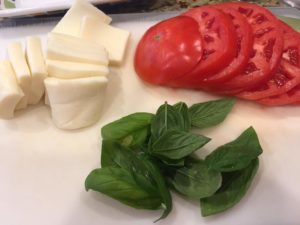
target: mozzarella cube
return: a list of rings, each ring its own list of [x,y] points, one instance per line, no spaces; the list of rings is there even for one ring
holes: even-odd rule
[[[84,63],[97,64],[107,66],[109,62],[108,59],[108,54],[105,48],[100,44],[90,41],[86,40],[82,40],[81,38],[74,37],[67,35],[55,33],[50,33],[48,36],[48,40],[47,59],[57,60],[64,61],[71,61],[75,62]]]
[[[58,128],[65,129],[76,129],[89,126],[97,122],[101,116],[102,106],[108,81],[106,77],[102,76],[92,77],[72,79],[64,80],[66,79],[50,78],[46,78],[44,82],[49,100],[53,122]]]
[[[28,37],[27,39],[26,52],[27,61],[31,72],[31,86],[28,103],[31,104],[37,104],[40,100],[44,94],[44,80],[47,76],[47,72],[44,58],[42,48],[41,41],[39,37]]]
[[[124,30],[109,25],[99,20],[95,17],[91,16],[85,16],[82,22],[81,29],[81,37],[86,40],[93,41],[102,45],[107,49],[109,55],[109,59],[112,64],[117,65],[121,64],[124,58],[126,48],[130,35],[129,31]]]
[[[83,63],[64,61],[51,60],[47,60],[46,62],[47,66],[47,70],[49,74],[49,76],[58,78],[69,79],[85,77],[96,76],[107,76],[109,73],[109,68],[106,66],[94,64]]]
[[[14,112],[18,102],[23,98],[24,94],[20,87],[19,86],[13,69],[11,64],[10,61],[6,60],[1,62],[0,63],[0,118],[5,119],[9,119],[13,117],[14,116]]]
[[[85,0],[76,0],[69,10],[67,12],[65,15],[59,22],[53,30],[52,32],[65,34],[79,37],[80,33],[80,25],[83,17],[89,15],[94,17],[98,20],[108,24],[109,23],[111,22],[111,18],[103,13],[102,11],[92,5],[92,4]]]
[[[17,109],[22,109],[27,107],[29,97],[31,88],[31,76],[29,68],[26,61],[25,54],[22,48],[22,44],[18,42],[13,42],[15,43],[11,43],[8,47],[8,52],[9,58],[11,62],[16,75],[17,80],[24,94],[24,96],[18,104],[16,108]]]

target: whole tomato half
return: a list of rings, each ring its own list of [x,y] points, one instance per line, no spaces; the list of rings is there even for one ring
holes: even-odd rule
[[[157,84],[161,85],[166,84],[170,81],[189,72],[198,64],[202,57],[202,38],[200,33],[198,24],[194,19],[184,16],[178,16],[161,22],[148,29],[140,41],[136,49],[134,61],[134,66],[137,73],[142,79],[153,84]]]

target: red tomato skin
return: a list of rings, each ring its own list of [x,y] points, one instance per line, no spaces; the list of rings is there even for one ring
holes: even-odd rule
[[[200,88],[198,83],[202,81],[203,77],[211,75],[216,73],[228,65],[236,55],[237,47],[237,39],[234,26],[229,16],[220,10],[215,8],[211,6],[202,6],[190,10],[184,13],[183,16],[188,16],[194,19],[198,22],[200,31],[203,41],[203,55],[202,59],[193,71],[185,74],[176,80],[172,81],[169,86],[179,87],[192,88]]]
[[[221,85],[214,88],[220,92],[225,92],[235,90],[248,90],[257,87],[267,81],[278,68],[283,48],[283,31],[277,18],[268,10],[260,6],[244,2],[226,2],[228,3],[223,3],[224,7],[229,7],[233,8],[245,16],[248,22],[252,27],[254,35],[254,42],[252,55],[247,65],[242,73]]]
[[[165,85],[170,81],[191,71],[198,63],[201,60],[203,51],[202,46],[202,38],[199,31],[198,23],[192,18],[184,16],[179,16],[163,21],[153,26],[147,30],[138,44],[134,58],[134,68],[139,77],[145,81],[154,84]]]
[[[253,34],[251,26],[248,23],[244,16],[239,13],[235,9],[228,7],[224,7],[223,4],[217,4],[212,6],[221,10],[230,16],[232,20],[235,27],[235,31],[237,35],[237,44],[238,42],[236,54],[234,58],[229,65],[220,71],[215,74],[205,77],[202,82],[201,86],[208,86],[212,84],[217,84],[226,81],[239,74],[240,74],[245,67],[249,59],[253,44]]]

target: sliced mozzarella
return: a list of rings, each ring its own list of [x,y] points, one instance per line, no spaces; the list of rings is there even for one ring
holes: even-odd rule
[[[76,0],[72,6],[67,12],[65,15],[59,22],[53,30],[53,32],[66,34],[74,36],[79,36],[80,30],[80,25],[83,17],[88,15],[92,16],[105,23],[109,23],[111,22],[111,18],[106,15],[100,10],[92,5],[92,4],[85,0]]]
[[[24,96],[23,92],[19,86],[13,69],[11,64],[10,61],[6,60],[1,62],[0,63],[0,118],[5,119],[9,119],[13,117],[15,108],[16,108],[17,104],[22,98]]]
[[[46,78],[44,82],[47,92],[51,109],[51,112],[54,123],[58,128],[65,129],[76,129],[85,127],[93,124],[97,122],[101,116],[102,106],[104,100],[106,87],[108,82],[107,78],[103,76],[99,76],[97,77],[92,77],[72,79],[64,80],[66,79],[50,78]]]
[[[41,41],[39,37],[29,37],[27,38],[26,47],[26,54],[27,60],[31,73],[31,86],[28,103],[31,104],[37,104],[40,100],[44,94],[44,80],[47,76],[47,72],[44,58],[42,48]]]
[[[95,17],[89,16],[85,16],[82,22],[81,31],[81,37],[84,39],[96,42],[104,46],[107,50],[109,55],[109,59],[112,64],[119,64],[123,61],[127,44],[130,34],[128,31],[117,28],[109,25],[99,20]]]
[[[22,109],[27,107],[29,97],[31,88],[31,76],[29,68],[26,61],[25,54],[22,48],[22,44],[18,42],[13,42],[15,43],[11,43],[8,47],[8,50],[9,58],[11,62],[16,75],[17,81],[21,88],[24,93],[24,96],[18,104],[16,108],[17,109]]]
[[[65,61],[51,60],[47,60],[46,62],[47,66],[47,70],[49,74],[49,76],[54,77],[66,79],[70,79],[77,78],[95,76],[107,76],[109,73],[109,68],[106,66],[93,64],[83,63]]]
[[[53,33],[48,34],[48,40],[47,59],[66,61],[70,61],[84,63],[98,64],[107,66],[109,62],[108,59],[108,54],[105,48],[100,44],[91,41],[85,40],[80,39],[82,38],[73,37],[68,35]]]

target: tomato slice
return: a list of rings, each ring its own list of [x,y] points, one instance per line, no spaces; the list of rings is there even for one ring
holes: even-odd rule
[[[245,17],[252,28],[254,36],[254,41],[252,53],[249,61],[241,74],[234,77],[220,86],[216,87],[219,92],[223,90],[224,91],[239,89],[248,90],[260,85],[269,79],[273,73],[278,67],[281,58],[283,47],[283,32],[280,23],[272,13],[263,7],[253,4],[242,2],[230,2],[222,4],[225,7],[232,7]]]
[[[237,95],[239,97],[245,99],[251,100],[255,100],[285,93],[292,89],[300,83],[300,34],[288,26],[282,23],[282,25],[284,32],[284,48],[279,68],[267,82],[259,87],[251,90],[243,92]]]
[[[202,80],[203,77],[213,74],[219,71],[228,65],[236,55],[237,48],[236,35],[234,26],[229,16],[223,12],[211,6],[202,6],[190,10],[184,13],[183,16],[188,16],[194,19],[198,22],[200,32],[203,38],[203,54],[202,59],[198,65],[196,66],[194,70],[186,74],[178,79],[173,81],[171,85],[181,87],[196,88],[199,86],[197,82]]]
[[[207,85],[223,82],[242,72],[243,69],[246,65],[249,60],[253,44],[253,34],[251,26],[248,23],[244,16],[239,13],[234,9],[229,7],[223,7],[223,4],[215,4],[214,7],[221,10],[229,15],[234,25],[237,38],[237,49],[235,57],[230,63],[230,64],[220,71],[215,74],[209,76],[205,76],[202,82],[203,82],[202,86],[209,86]]]
[[[168,83],[169,81],[189,72],[198,64],[202,57],[202,38],[199,31],[198,23],[192,18],[184,16],[178,16],[161,22],[148,29],[138,44],[135,54],[134,62],[134,66],[137,73],[142,79],[148,82],[159,85]]]

